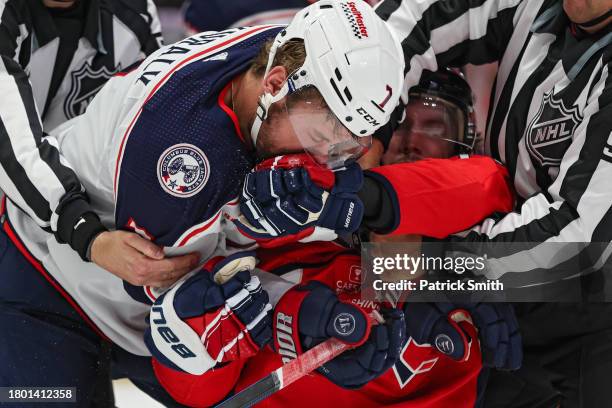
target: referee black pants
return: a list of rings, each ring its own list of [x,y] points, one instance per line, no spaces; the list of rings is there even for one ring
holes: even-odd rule
[[[491,371],[485,394],[484,408],[603,408],[612,407],[612,303],[533,303],[515,305],[524,342],[524,361],[520,370],[513,372]]]

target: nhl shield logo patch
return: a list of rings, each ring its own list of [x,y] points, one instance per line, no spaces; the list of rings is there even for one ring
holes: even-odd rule
[[[158,161],[157,167],[158,179],[164,191],[174,196],[184,198],[192,196],[196,194],[206,185],[210,173],[210,169],[208,160],[204,153],[196,146],[189,144],[178,144],[172,146],[163,152]]]
[[[121,69],[119,65],[116,69],[110,69],[104,66],[97,69],[93,68],[89,63],[85,63],[81,68],[71,73],[71,87],[64,104],[64,113],[67,118],[72,118],[85,112],[86,108],[93,98],[106,82],[112,76]]]
[[[570,109],[566,108],[562,100],[556,100],[551,89],[549,93],[545,94],[539,110],[527,129],[527,134],[525,139],[527,148],[531,156],[539,162],[541,166],[559,166],[562,158],[565,152],[572,142],[572,136],[576,128],[582,119],[577,106],[572,106]]]

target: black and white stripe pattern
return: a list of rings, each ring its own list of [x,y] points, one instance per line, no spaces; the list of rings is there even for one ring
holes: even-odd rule
[[[59,154],[56,141],[45,136],[44,132],[71,118],[71,112],[82,111],[98,89],[112,74],[135,63],[161,46],[160,24],[152,0],[125,1],[121,0],[92,0],[82,3],[86,10],[82,36],[74,53],[59,52],[62,46],[54,20],[42,1],[0,0],[0,148],[0,187],[14,203],[27,213],[42,227],[57,231],[59,215],[63,207],[73,201],[85,199],[83,188],[71,166]],[[65,109],[72,102],[77,109]],[[61,73],[59,67],[64,67],[65,71]]]
[[[492,97],[484,151],[507,166],[520,200],[516,211],[500,218],[491,218],[450,240],[459,243],[471,242],[486,245],[514,242],[530,243],[504,259],[497,259],[497,277],[509,272],[521,276],[523,284],[543,282],[534,271],[550,271],[584,251],[588,243],[609,243],[612,239],[612,103],[610,73],[612,48],[610,26],[593,36],[573,35],[560,0],[474,0],[466,2],[441,0],[383,0],[376,12],[394,28],[401,38],[406,60],[406,85],[402,98],[406,101],[408,88],[416,84],[423,69],[435,70],[443,66],[458,66],[468,63],[478,64],[499,61],[499,70]],[[546,142],[534,148],[531,131],[536,124],[548,132]],[[543,257],[549,243],[559,243],[554,247],[565,256]],[[557,111],[553,111],[546,98],[554,100]],[[604,252],[598,262],[602,264],[611,251]],[[569,132],[564,142],[557,132]],[[520,267],[509,258],[523,260]],[[560,165],[552,165],[545,160],[560,161]],[[548,128],[562,122],[564,127]],[[547,122],[547,115],[558,115]],[[546,156],[544,161],[533,152]],[[584,243],[577,247],[569,243]],[[579,118],[573,123],[569,117]]]

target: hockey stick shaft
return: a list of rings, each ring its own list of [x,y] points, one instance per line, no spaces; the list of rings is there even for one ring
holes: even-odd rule
[[[262,379],[258,381],[226,400],[217,405],[216,408],[247,408],[252,406],[293,383],[332,359],[352,347],[334,338],[330,338],[309,350],[303,354],[277,369]]]
[[[265,377],[217,405],[215,408],[246,408],[251,407],[293,383],[344,352],[353,347],[335,338],[330,338],[285,364]],[[385,322],[383,318],[376,310],[368,315],[373,324]]]

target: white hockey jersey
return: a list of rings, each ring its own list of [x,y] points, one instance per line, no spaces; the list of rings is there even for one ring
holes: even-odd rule
[[[92,101],[86,113],[60,126],[49,139],[72,165],[89,194],[92,206],[107,228],[133,230],[165,247],[167,255],[199,251],[204,261],[215,253],[226,254],[226,238],[239,244],[247,243],[242,237],[225,235],[225,214],[235,214],[238,193],[245,175],[252,167],[252,158],[243,141],[235,115],[223,100],[233,78],[247,69],[265,41],[275,36],[281,27],[261,26],[198,34],[158,50],[128,75],[112,77]],[[68,245],[58,244],[53,235],[40,229],[34,221],[9,200],[7,204],[8,223],[39,267],[103,334],[131,353],[148,355],[142,336],[150,304],[156,293],[149,288],[134,287],[91,263],[83,262]]]

